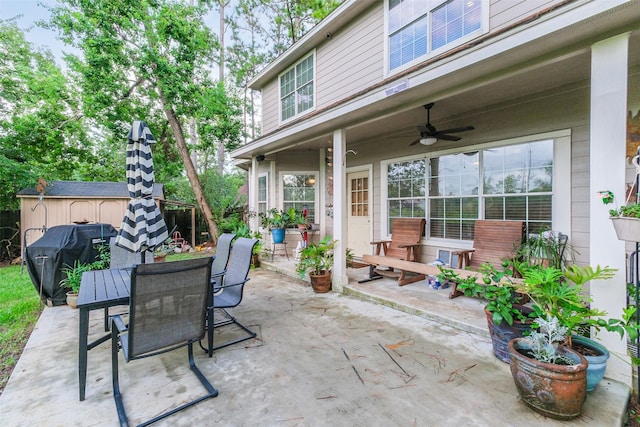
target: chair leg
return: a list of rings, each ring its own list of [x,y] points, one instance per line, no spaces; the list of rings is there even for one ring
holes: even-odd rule
[[[237,339],[228,341],[220,344],[214,345],[211,346],[210,349],[212,351],[228,346],[250,339],[255,338],[257,334],[241,323],[225,309],[219,308],[224,314],[227,318],[217,323],[211,322],[210,326],[212,327],[210,329],[212,333],[214,328],[216,328],[232,324],[236,325],[245,331],[247,335],[244,336]]]
[[[119,387],[118,352],[118,334],[115,327],[112,327],[112,331],[111,335],[112,339],[112,377],[113,393],[117,411],[120,426],[128,426],[126,414],[124,407],[121,393]]]

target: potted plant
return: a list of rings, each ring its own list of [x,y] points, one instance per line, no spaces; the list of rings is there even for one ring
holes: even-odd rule
[[[487,303],[484,309],[491,338],[493,350],[496,357],[505,363],[509,363],[509,355],[508,344],[511,339],[517,337],[522,337],[530,331],[533,320],[531,316],[534,310],[525,306],[526,296],[519,292],[519,285],[512,280],[513,272],[511,262],[504,262],[500,271],[488,264],[482,265],[482,280],[475,276],[462,278],[452,270],[440,267],[441,273],[439,277],[442,284],[451,281],[458,283],[458,289],[467,296],[484,299]]]
[[[70,289],[66,294],[66,300],[68,305],[72,308],[76,308],[79,291],[83,272],[92,271],[92,265],[90,264],[79,262],[77,259],[72,266],[65,264],[62,270],[66,277],[60,281],[60,286]]]
[[[272,238],[274,243],[284,243],[285,231],[286,227],[292,225],[291,218],[289,211],[279,210],[274,208],[264,213],[260,213],[261,225],[272,232]]]
[[[563,345],[569,328],[562,325],[558,319],[552,316],[536,318],[536,323],[540,331],[532,331],[528,337],[514,338],[509,342],[510,362],[510,369],[522,401],[534,410],[546,416],[557,419],[566,420],[574,418],[580,415],[587,392],[587,377],[586,372],[588,364],[586,359],[568,346]]]
[[[614,226],[617,236],[619,240],[634,242],[640,242],[640,204],[636,203],[629,203],[627,198],[625,205],[609,209],[610,218]],[[615,199],[614,194],[610,191],[601,191],[598,193],[605,205],[611,204],[615,204]]]
[[[567,262],[567,258],[572,258],[575,251],[568,242],[567,236],[561,233],[556,233],[552,230],[543,230],[536,234],[529,235],[525,241],[518,248],[516,258],[529,264],[540,264],[544,266],[550,266],[558,268],[562,268]]]
[[[317,293],[327,293],[331,288],[331,269],[333,265],[334,254],[333,251],[336,240],[332,240],[331,236],[327,236],[318,243],[310,244],[300,252],[300,259],[296,267],[297,272],[302,279],[307,273],[310,278],[313,290]]]
[[[523,285],[521,289],[531,298],[536,316],[543,318],[554,317],[566,330],[565,343],[574,350],[585,356],[589,363],[588,380],[588,390],[592,391],[604,375],[609,354],[605,347],[586,337],[580,337],[579,331],[593,327],[596,331],[602,328],[612,332],[618,332],[623,339],[625,332],[630,336],[637,337],[638,331],[637,325],[632,322],[632,315],[636,307],[626,308],[622,319],[609,318],[605,320],[606,312],[590,307],[591,300],[583,290],[583,285],[589,281],[595,279],[600,280],[612,278],[617,270],[612,268],[570,265],[563,270],[553,267],[531,266],[523,269]]]

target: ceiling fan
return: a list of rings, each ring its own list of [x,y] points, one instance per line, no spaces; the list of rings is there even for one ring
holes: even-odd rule
[[[427,111],[427,121],[426,125],[416,125],[420,133],[420,137],[411,143],[410,146],[420,143],[424,145],[431,145],[438,140],[457,141],[461,139],[461,137],[454,135],[449,135],[452,133],[474,130],[474,126],[467,126],[442,130],[438,131],[430,122],[430,111],[434,104],[435,103],[429,103],[423,106]]]

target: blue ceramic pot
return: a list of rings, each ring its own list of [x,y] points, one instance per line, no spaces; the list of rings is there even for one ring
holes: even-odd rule
[[[601,344],[591,339],[582,336],[574,335],[571,338],[575,348],[576,343],[600,353],[597,356],[583,355],[589,364],[587,370],[587,392],[592,391],[604,376],[606,369],[606,364],[610,354],[606,348]]]
[[[271,230],[272,235],[273,243],[282,243],[284,242],[285,234],[285,229],[283,228],[275,228]]]

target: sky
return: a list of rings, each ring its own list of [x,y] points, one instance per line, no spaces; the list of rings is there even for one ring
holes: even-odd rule
[[[63,66],[62,56],[63,52],[70,52],[73,50],[69,46],[65,46],[63,42],[57,39],[57,33],[53,31],[48,30],[35,26],[36,21],[49,19],[49,12],[43,7],[38,4],[56,5],[54,0],[0,0],[0,20],[16,19],[17,26],[24,31],[26,40],[31,43],[36,47],[41,47],[46,48],[53,53],[58,65]]]
[[[59,40],[57,32],[41,28],[35,25],[38,20],[49,20],[49,13],[47,9],[41,5],[53,6],[57,4],[56,0],[0,0],[0,20],[16,19],[17,26],[24,31],[26,40],[34,45],[34,47],[41,47],[46,48],[52,52],[58,65],[64,68],[63,53],[66,52],[73,53],[74,49]],[[217,12],[211,11],[205,22],[207,22],[217,25],[219,18]],[[217,33],[217,28],[212,30]]]

